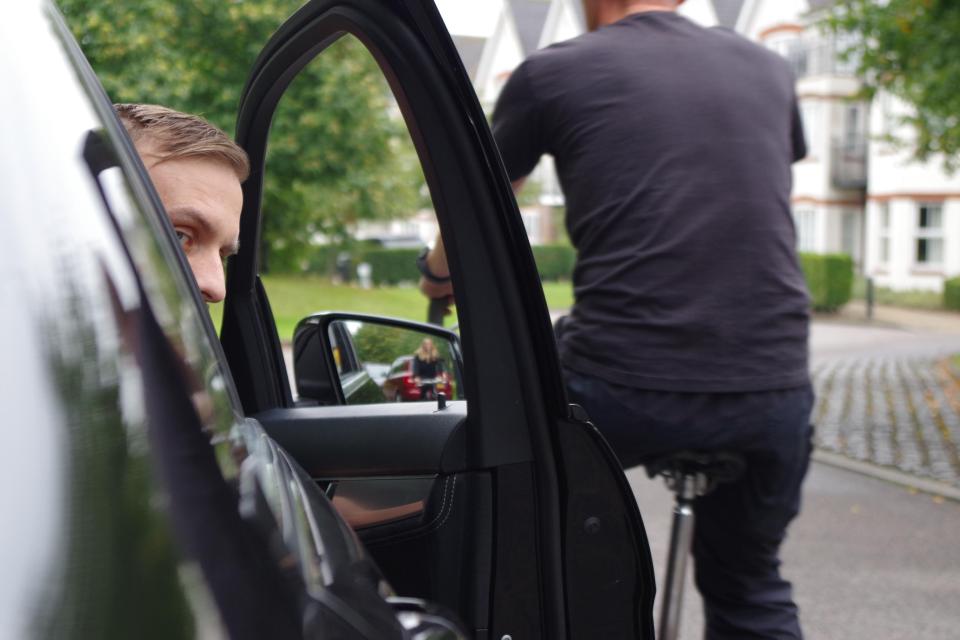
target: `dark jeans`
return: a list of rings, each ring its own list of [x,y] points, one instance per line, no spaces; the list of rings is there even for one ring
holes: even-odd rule
[[[807,470],[812,446],[812,428],[809,423],[814,394],[810,386],[786,390],[745,393],[685,393],[646,391],[617,385],[566,369],[566,384],[571,401],[581,405],[610,443],[625,469],[636,466],[655,457],[683,449],[738,452],[746,459],[746,470],[736,482],[725,484],[695,502],[696,520],[693,547],[696,583],[704,601],[706,639],[802,638],[797,607],[793,601],[791,584],[780,576],[778,553],[789,523],[799,512],[802,481]]]

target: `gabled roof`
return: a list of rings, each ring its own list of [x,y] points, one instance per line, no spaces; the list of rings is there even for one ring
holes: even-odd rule
[[[488,40],[487,38],[473,36],[453,35],[452,39],[465,67],[469,77],[472,81],[476,79],[477,72],[484,48]]]
[[[538,48],[546,19],[550,6],[550,0],[508,0],[508,5],[513,16],[524,57],[529,55]]]
[[[734,29],[745,0],[712,0],[713,5],[719,25],[727,28]]]

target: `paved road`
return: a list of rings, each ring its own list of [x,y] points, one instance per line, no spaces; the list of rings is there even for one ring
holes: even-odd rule
[[[802,623],[808,640],[955,640],[960,637],[960,505],[847,471],[814,462],[804,488],[804,510],[791,528],[784,550],[784,575],[794,583],[796,599],[801,609]],[[628,474],[646,523],[660,585],[668,538],[673,497],[659,480],[648,480],[643,470],[632,470]],[[702,638],[701,602],[690,580],[687,586],[681,636],[685,640]]]
[[[804,488],[804,506],[783,549],[784,575],[793,582],[805,632],[809,640],[912,640],[916,638],[954,640],[960,637],[960,504],[831,466],[814,462]],[[876,323],[867,326],[850,317],[815,321],[811,336],[812,371],[820,399],[816,412],[819,446],[859,459],[956,484],[960,474],[951,443],[960,443],[960,406],[945,394],[935,365],[947,354],[960,352],[960,319],[956,315],[918,314],[890,310]],[[641,469],[628,472],[646,524],[660,584],[665,563],[673,498],[660,480],[649,480]],[[701,602],[689,576],[681,639],[702,638]]]
[[[960,487],[960,374],[944,362],[946,356],[960,351],[960,323],[958,319],[955,333],[950,324],[937,330],[929,328],[900,328],[885,326],[860,326],[842,323],[818,322],[814,324],[811,338],[812,374],[818,400],[812,420],[817,426],[817,446],[853,459],[893,468],[921,478],[928,478]]]
[[[811,363],[814,368],[828,361],[853,357],[874,356],[894,357],[905,356],[909,357],[934,356],[960,351],[960,315],[957,315],[955,331],[945,327],[939,330],[899,327],[882,324],[873,325],[857,324],[842,320],[815,320],[812,325],[810,342],[811,354]]]

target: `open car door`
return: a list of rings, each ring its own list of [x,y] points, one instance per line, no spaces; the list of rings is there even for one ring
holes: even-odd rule
[[[230,261],[221,339],[247,415],[257,419],[344,511],[387,578],[400,595],[420,597],[453,608],[476,638],[653,638],[654,579],[648,544],[634,497],[611,450],[580,409],[566,402],[549,315],[521,217],[477,97],[438,12],[429,0],[313,0],[281,27],[259,56],[245,90],[238,119],[238,141],[250,154],[252,173],[245,185],[239,254]],[[291,388],[281,341],[259,273],[263,192],[270,126],[279,102],[302,68],[349,34],[370,51],[392,90],[417,151],[449,257],[459,316],[462,369],[457,374],[458,399],[447,402],[348,403],[348,395],[366,383],[354,367],[348,392],[332,366],[329,349],[337,348],[336,365],[345,368],[347,334],[317,319],[297,353],[314,353],[320,381],[310,393]]]

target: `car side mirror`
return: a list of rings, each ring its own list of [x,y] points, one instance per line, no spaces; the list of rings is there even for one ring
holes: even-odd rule
[[[433,325],[392,318],[353,313],[327,312],[310,315],[299,322],[295,331],[293,345],[294,377],[300,401],[324,404],[373,404],[378,403],[432,401],[442,407],[446,400],[465,399],[462,378],[463,367],[459,338],[455,332]]]

